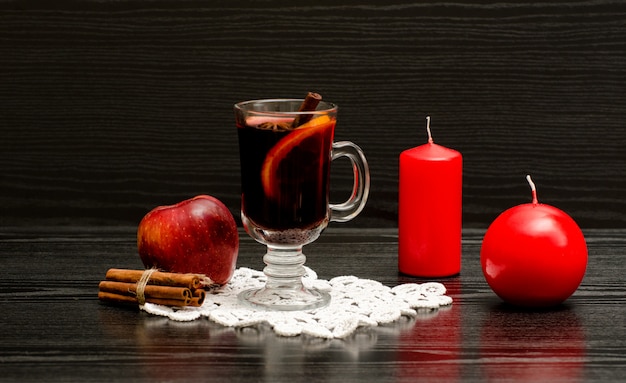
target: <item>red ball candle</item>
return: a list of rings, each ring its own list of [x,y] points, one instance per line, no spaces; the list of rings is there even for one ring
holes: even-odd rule
[[[545,307],[557,305],[571,296],[578,287],[585,274],[588,256],[586,242],[581,229],[571,217],[561,210],[552,206],[538,203],[536,189],[531,177],[526,176],[531,187],[533,202],[516,206],[505,211],[495,219],[488,229],[484,237],[480,253],[481,265],[486,281],[495,293],[503,300],[514,305],[529,307]]]
[[[459,274],[461,266],[462,186],[462,157],[459,152],[433,143],[430,128],[430,117],[427,118],[428,143],[402,152],[399,159],[398,256],[399,272],[420,277],[444,277]]]

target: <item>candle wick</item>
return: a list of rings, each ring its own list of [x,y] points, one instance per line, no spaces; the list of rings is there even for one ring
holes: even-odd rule
[[[527,175],[526,178],[530,186],[532,195],[532,202],[535,206],[538,203],[536,187],[533,181],[532,180],[530,175]]]
[[[426,117],[427,123],[427,127],[428,139],[428,143],[432,144],[433,142],[430,126],[430,116],[428,116]]]

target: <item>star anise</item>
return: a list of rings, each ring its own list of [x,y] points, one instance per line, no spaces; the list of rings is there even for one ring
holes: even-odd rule
[[[266,121],[268,122],[261,123],[258,127],[259,129],[277,131],[286,131],[291,130],[293,129],[290,123],[286,122],[276,122]]]

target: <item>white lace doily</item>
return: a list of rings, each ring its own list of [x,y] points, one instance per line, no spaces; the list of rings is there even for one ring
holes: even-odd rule
[[[365,326],[374,327],[380,325],[393,323],[403,316],[416,317],[419,310],[436,310],[441,306],[452,305],[452,298],[446,295],[446,287],[439,282],[407,283],[391,288],[375,280],[361,279],[354,276],[341,276],[326,280],[319,279],[313,270],[305,267],[307,272],[303,279],[305,286],[329,292],[331,296],[331,302],[327,307],[306,311],[270,311],[258,310],[242,305],[238,300],[237,296],[241,291],[264,286],[266,277],[262,272],[247,268],[238,268],[229,283],[208,293],[202,307],[175,308],[147,303],[140,308],[150,314],[164,316],[176,321],[191,321],[205,317],[221,325],[231,327],[246,327],[264,323],[269,324],[277,335],[284,336],[307,335],[327,339],[347,337],[360,327]]]

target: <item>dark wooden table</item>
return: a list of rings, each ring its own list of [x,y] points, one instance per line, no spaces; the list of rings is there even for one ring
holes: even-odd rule
[[[95,381],[173,382],[178,381],[260,382],[501,381],[622,381],[626,373],[626,269],[623,258],[626,247],[626,230],[585,231],[589,247],[589,265],[582,286],[564,305],[545,312],[525,312],[505,306],[488,287],[480,270],[479,253],[483,232],[470,230],[463,233],[463,268],[461,276],[442,280],[455,302],[451,307],[391,326],[359,331],[349,339],[326,341],[301,337],[283,338],[263,329],[236,330],[222,327],[207,320],[179,323],[133,310],[101,304],[97,299],[97,285],[109,267],[141,268],[134,244],[135,227],[65,227],[53,229],[49,228],[5,228],[0,235],[1,270],[0,287],[0,381],[90,382]],[[417,280],[398,274],[396,229],[356,229],[334,226],[327,230],[317,242],[305,248],[309,265],[323,278],[349,274],[378,280],[390,286]],[[261,269],[263,247],[242,234],[239,265]]]

